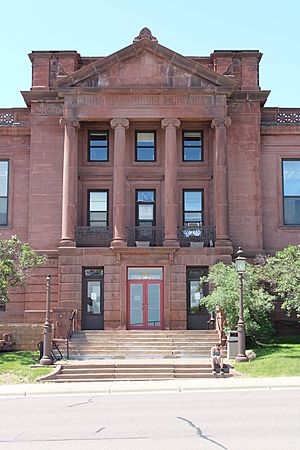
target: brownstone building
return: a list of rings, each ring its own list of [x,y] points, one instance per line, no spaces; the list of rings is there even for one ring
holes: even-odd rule
[[[300,109],[264,108],[269,92],[261,90],[259,84],[259,65],[262,54],[255,50],[219,50],[206,57],[185,57],[159,44],[148,29],[144,29],[129,46],[105,57],[83,57],[75,51],[34,51],[29,55],[32,65],[32,88],[22,93],[27,108],[0,109],[0,228],[2,240],[14,234],[48,257],[46,265],[36,270],[24,288],[12,291],[10,303],[0,310],[0,323],[42,323],[44,319],[45,277],[49,272],[52,276],[52,308],[60,313],[74,309],[78,310],[78,324],[80,329],[207,329],[208,314],[201,309],[201,298],[206,292],[197,292],[198,280],[217,261],[231,262],[238,245],[242,245],[247,258],[264,251],[271,252],[300,241]]]

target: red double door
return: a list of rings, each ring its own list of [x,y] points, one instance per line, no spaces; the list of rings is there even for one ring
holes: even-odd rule
[[[128,306],[127,315],[127,329],[161,329],[163,326],[163,280],[128,280],[128,297],[127,308]]]

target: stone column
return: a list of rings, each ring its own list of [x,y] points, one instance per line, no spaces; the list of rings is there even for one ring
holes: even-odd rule
[[[63,180],[62,203],[62,232],[60,244],[64,246],[75,246],[75,237],[76,215],[77,193],[77,131],[80,125],[78,120],[72,119],[60,118],[60,125],[64,127],[64,145],[63,168]]]
[[[226,127],[231,125],[231,121],[230,117],[223,118],[214,118],[211,125],[215,130],[213,156],[213,168],[214,190],[215,217],[216,233],[216,246],[230,246],[231,244],[229,237],[228,212],[228,179],[227,170]]]
[[[126,212],[126,183],[125,160],[125,130],[129,128],[129,121],[125,118],[115,118],[110,121],[111,126],[114,130],[114,166],[113,189],[113,236],[112,247],[123,247],[127,245],[126,238],[125,220]]]
[[[177,195],[177,129],[180,124],[180,120],[176,118],[170,119],[163,119],[161,123],[162,128],[165,129],[165,202],[164,206],[165,218],[165,235],[164,246],[179,246],[178,239],[177,229],[178,223],[178,209],[177,204],[178,202]]]

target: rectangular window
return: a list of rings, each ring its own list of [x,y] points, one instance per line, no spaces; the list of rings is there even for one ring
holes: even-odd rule
[[[95,191],[88,191],[88,202],[89,206],[88,215],[88,226],[99,227],[108,227],[108,191],[100,190]]]
[[[203,161],[203,140],[202,131],[198,131],[194,130],[189,131],[185,130],[187,131],[183,131],[183,161]]]
[[[183,190],[183,225],[186,226],[201,226],[203,223],[203,190]]]
[[[109,131],[102,131],[90,131],[88,135],[88,152],[89,150],[88,159],[89,161],[98,162],[96,161],[104,162],[109,160]]]
[[[152,162],[156,161],[156,131],[136,131],[135,156],[135,160],[138,162]]]
[[[289,225],[300,225],[300,159],[296,160],[283,160],[282,163],[283,185],[283,195],[284,217],[284,224]]]
[[[143,227],[151,226],[149,227],[155,226],[155,190],[136,190],[136,226]]]
[[[9,167],[9,163],[6,159],[6,161],[2,160],[1,162],[0,160],[0,226],[6,226],[8,223],[8,179]]]
[[[4,312],[6,311],[6,304],[2,303],[0,303],[0,313],[1,311]]]

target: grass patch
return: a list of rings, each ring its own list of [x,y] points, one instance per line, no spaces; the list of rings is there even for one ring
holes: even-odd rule
[[[257,355],[257,359],[244,363],[235,363],[235,367],[236,371],[250,377],[268,377],[291,376],[300,376],[300,336],[293,336],[291,337],[277,338],[269,342],[260,344],[252,348]]]
[[[31,365],[38,363],[39,352],[6,352],[4,353],[0,353],[0,384],[34,383],[39,376],[45,375],[49,373],[54,369],[50,368],[32,368]]]

